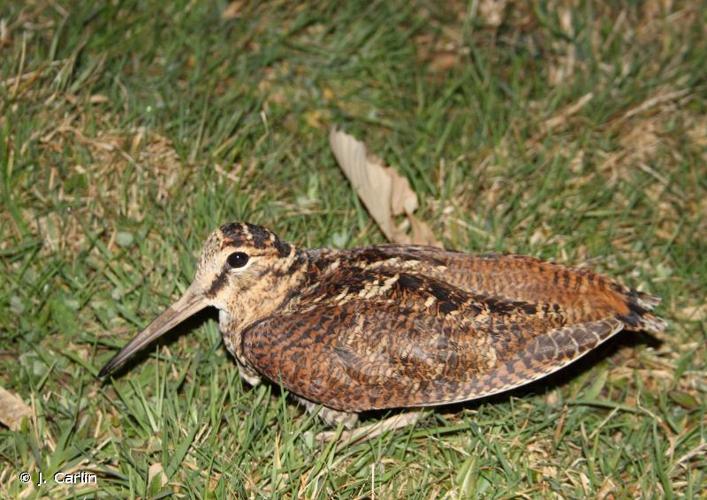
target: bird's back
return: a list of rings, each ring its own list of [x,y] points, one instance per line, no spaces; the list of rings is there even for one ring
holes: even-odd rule
[[[481,295],[561,308],[569,321],[581,322],[615,316],[624,322],[626,329],[645,331],[658,334],[664,330],[666,323],[649,312],[661,302],[659,298],[626,287],[615,281],[587,269],[570,267],[532,257],[520,255],[487,254],[477,255],[442,250],[432,247],[404,245],[384,245],[376,247],[351,250],[350,262],[355,266],[409,270],[444,281],[469,292]]]

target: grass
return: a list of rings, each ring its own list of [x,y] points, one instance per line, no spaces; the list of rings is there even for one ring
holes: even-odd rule
[[[318,6],[243,2],[229,20],[223,17],[225,2],[82,1],[3,2],[0,16],[0,385],[30,404],[33,416],[16,432],[0,426],[0,496],[201,497],[554,497],[704,497],[707,441],[705,297],[707,289],[707,203],[704,11],[697,2],[638,2],[610,7],[601,2],[511,2],[495,21],[486,1],[436,6],[436,2],[320,2]],[[333,125],[343,126],[409,179],[422,203],[420,213],[448,248],[526,253],[567,263],[586,265],[664,298],[659,313],[672,323],[664,343],[624,333],[590,358],[549,379],[499,397],[430,412],[418,426],[357,445],[315,445],[311,436],[324,428],[272,386],[246,387],[223,346],[212,312],[199,316],[113,381],[102,385],[94,376],[105,361],[188,285],[202,241],[217,224],[235,219],[259,223],[304,246],[352,246],[383,242],[382,236],[352,192],[327,146],[327,131]],[[97,485],[22,484],[18,474],[95,471]]]

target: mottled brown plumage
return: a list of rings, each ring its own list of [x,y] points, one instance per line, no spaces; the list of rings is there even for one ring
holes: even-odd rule
[[[419,246],[388,245],[350,250],[302,250],[284,242],[268,230],[258,226],[237,223],[221,226],[206,242],[195,280],[184,296],[122,350],[100,373],[106,376],[125,362],[132,354],[194,312],[210,304],[220,309],[220,326],[226,346],[235,357],[244,378],[255,385],[262,376],[285,387],[311,408],[315,402],[328,409],[322,414],[326,420],[352,422],[351,414],[373,409],[431,406],[470,400],[511,389],[547,375],[576,360],[622,329],[661,332],[666,324],[649,312],[660,299],[627,288],[588,270],[571,268],[529,257],[512,255],[472,255]]]

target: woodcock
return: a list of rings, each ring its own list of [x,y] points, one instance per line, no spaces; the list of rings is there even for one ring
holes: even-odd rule
[[[184,295],[122,349],[100,372],[101,377],[111,374],[137,352],[187,318],[208,305],[219,309],[219,323],[226,347],[234,355],[242,376],[253,385],[263,377],[286,388],[310,409],[322,407],[320,415],[328,422],[352,425],[359,412],[376,409],[432,406],[471,400],[505,391],[541,378],[578,359],[623,329],[661,333],[666,322],[650,313],[660,299],[625,287],[599,274],[518,255],[472,255],[422,246],[386,245],[347,250],[299,249],[262,227],[241,222],[222,225],[206,241],[194,279]]]

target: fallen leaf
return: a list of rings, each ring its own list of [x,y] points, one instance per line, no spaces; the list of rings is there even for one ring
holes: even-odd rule
[[[157,478],[158,484],[160,487],[167,483],[167,478],[164,472],[163,465],[159,462],[151,464],[148,470],[148,484],[152,483],[153,479]]]
[[[412,214],[407,214],[411,224],[411,243],[428,245],[442,247],[442,245],[436,238],[430,227]]]
[[[8,391],[0,386],[0,422],[8,427],[12,430],[18,430],[20,426],[21,422],[24,417],[28,417],[32,414],[31,409],[20,397],[15,394]]]
[[[405,214],[411,215],[418,207],[418,202],[416,194],[412,190],[407,180],[390,167],[383,167],[386,173],[391,179],[392,185],[392,189],[390,201],[393,216]],[[382,161],[378,160],[378,165],[383,165]]]
[[[418,208],[418,201],[407,180],[392,168],[383,165],[383,161],[376,157],[368,154],[365,145],[350,135],[332,128],[330,135],[330,145],[339,165],[361,200],[388,240],[395,243],[408,244],[423,244],[441,246],[429,226],[415,217],[412,213]],[[405,214],[408,220],[399,226],[395,224],[393,216]],[[410,236],[404,229],[408,225],[412,227]]]

